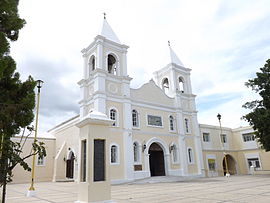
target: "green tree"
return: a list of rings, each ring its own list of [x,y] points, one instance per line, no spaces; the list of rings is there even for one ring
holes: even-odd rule
[[[261,99],[262,100],[257,100],[244,104],[243,107],[247,109],[251,109],[252,111],[244,116],[243,117],[244,119],[248,121],[255,131],[256,138],[266,151],[270,151],[270,60],[269,58],[264,66],[265,67],[260,68],[261,72],[257,72],[255,76],[258,76],[253,79],[249,80],[244,84],[248,87],[251,87],[253,91],[254,91],[260,95]]]
[[[18,39],[19,31],[25,24],[25,20],[21,19],[18,14],[18,0],[0,0],[0,186],[3,186],[2,203],[5,203],[5,197],[6,183],[12,180],[12,171],[16,165],[20,164],[25,170],[32,170],[25,161],[25,159],[39,153],[40,157],[46,156],[45,148],[43,143],[35,142],[33,143],[33,147],[30,153],[24,157],[21,157],[24,144],[28,136],[25,136],[24,129],[27,127],[30,133],[33,129],[28,127],[34,119],[34,115],[33,110],[35,106],[35,94],[34,90],[36,83],[30,75],[27,80],[23,82],[20,79],[20,75],[16,72],[16,64],[10,55],[10,42]],[[17,142],[14,136],[21,134],[21,138]]]

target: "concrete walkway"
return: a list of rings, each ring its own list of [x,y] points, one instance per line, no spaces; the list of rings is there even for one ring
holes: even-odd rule
[[[228,202],[245,203],[249,202],[264,203],[270,203],[270,176],[264,175],[250,176],[232,176],[229,178],[223,177],[191,179],[187,178],[161,177],[146,179],[127,184],[115,185],[112,186],[112,199],[119,203],[171,203],[194,202],[207,203]],[[28,198],[24,196],[30,184],[10,184],[7,188],[7,203],[73,203],[77,198],[77,183],[71,182],[61,182],[56,183],[48,182],[44,182],[35,184],[37,194],[36,197]]]

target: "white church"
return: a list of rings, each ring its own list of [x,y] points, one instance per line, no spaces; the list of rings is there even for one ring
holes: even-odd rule
[[[79,81],[81,91],[80,110],[80,115],[66,123],[57,127],[50,131],[58,139],[56,148],[61,152],[61,148],[66,152],[66,147],[70,149],[75,155],[78,150],[78,135],[76,123],[92,111],[97,111],[107,115],[113,122],[110,128],[110,140],[111,178],[115,181],[123,181],[152,176],[165,175],[176,175],[181,176],[202,174],[202,158],[199,128],[195,103],[195,97],[192,93],[190,78],[190,70],[184,66],[170,47],[169,48],[171,59],[166,66],[154,73],[154,79],[143,85],[138,89],[134,89],[130,88],[130,81],[133,79],[129,77],[127,67],[127,54],[128,46],[122,44],[108,23],[106,19],[104,19],[101,33],[95,37],[94,41],[86,48],[82,50],[84,64],[83,79]],[[56,173],[54,179],[63,178]],[[61,163],[56,162],[55,168],[59,168]],[[76,164],[74,170],[77,175],[77,169]]]
[[[177,55],[169,45],[170,58],[163,68],[153,73],[153,79],[137,89],[130,88],[130,83],[132,79],[128,74],[127,59],[128,45],[122,44],[106,20],[104,18],[102,29],[91,44],[82,50],[82,54],[84,62],[82,79],[78,83],[80,87],[81,97],[79,102],[80,114],[56,126],[48,131],[49,137],[38,138],[46,144],[48,156],[43,159],[37,159],[36,176],[36,181],[61,181],[65,180],[84,181],[86,174],[86,154],[90,153],[86,147],[85,141],[82,137],[82,133],[92,134],[91,130],[83,133],[80,127],[83,120],[93,114],[98,121],[98,115],[111,121],[107,132],[108,160],[111,179],[111,183],[121,183],[153,176],[213,176],[224,175],[226,171],[232,175],[252,173],[251,166],[258,171],[265,171],[270,169],[269,154],[262,150],[254,137],[252,127],[243,127],[234,129],[198,123],[196,105],[190,78],[191,69],[185,67]],[[24,182],[23,177],[30,178],[19,174],[26,173],[17,167],[14,173],[14,182]],[[96,128],[94,133],[103,133],[103,130]]]

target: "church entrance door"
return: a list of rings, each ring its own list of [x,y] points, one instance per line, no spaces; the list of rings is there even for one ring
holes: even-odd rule
[[[73,152],[71,150],[68,156],[68,158],[66,162],[66,178],[68,178],[73,179],[74,175],[73,177],[74,171],[74,161],[75,157]]]
[[[149,149],[149,154],[150,170],[151,176],[165,176],[165,172],[164,157],[164,153],[161,147],[156,143],[152,143]]]

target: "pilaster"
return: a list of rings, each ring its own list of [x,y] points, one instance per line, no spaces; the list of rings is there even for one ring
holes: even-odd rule
[[[189,175],[188,174],[188,168],[187,157],[187,153],[186,146],[185,137],[184,135],[180,135],[178,139],[179,147],[180,148],[179,151],[180,163],[182,171],[182,175],[185,176]]]
[[[192,118],[193,128],[195,136],[194,140],[196,149],[197,164],[198,168],[198,175],[202,175],[202,174],[204,170],[203,158],[202,153],[202,148],[201,137],[200,133],[199,126],[197,119],[197,114],[193,113],[195,114],[192,114]]]
[[[185,136],[184,128],[183,123],[183,117],[182,112],[178,111],[177,112],[176,117],[177,115],[177,119],[178,129],[177,127],[179,138],[178,136],[178,140],[179,150],[178,151],[180,160],[180,164],[182,171],[182,175],[184,176],[188,175],[188,168],[186,147]]]
[[[101,39],[97,39],[97,61],[96,66],[97,64],[97,69],[104,69],[105,71],[105,68],[103,64],[104,59],[103,52],[103,40]]]
[[[125,49],[124,53],[122,55],[122,69],[121,67],[122,72],[122,76],[127,76],[127,58],[126,53],[127,55],[127,50]]]
[[[129,180],[133,180],[134,179],[133,166],[133,143],[131,129],[132,129],[132,125],[131,120],[132,122],[131,113],[132,109],[131,108],[131,104],[130,100],[125,100],[123,104],[123,117],[124,119],[123,123],[124,131],[123,135],[124,147],[124,155],[125,173],[125,179]]]

